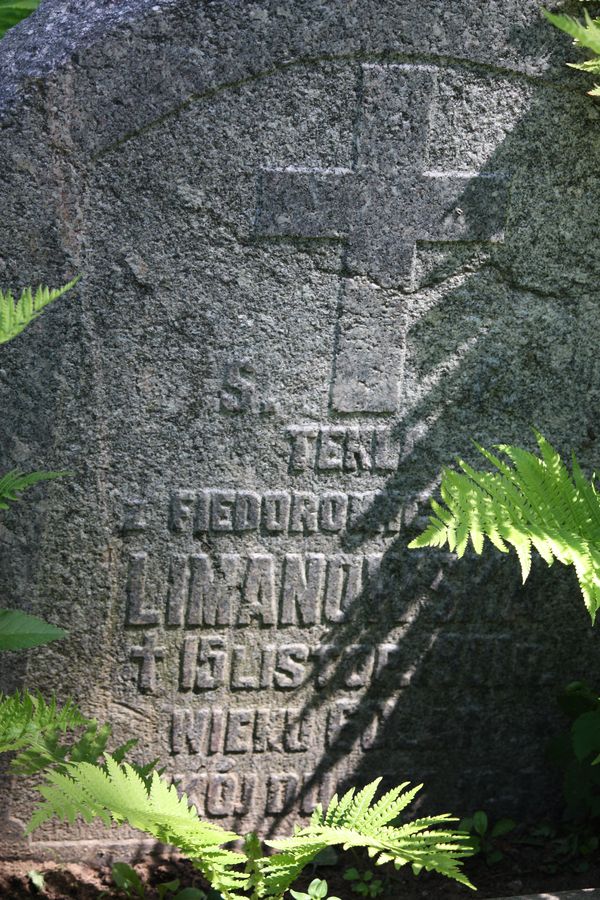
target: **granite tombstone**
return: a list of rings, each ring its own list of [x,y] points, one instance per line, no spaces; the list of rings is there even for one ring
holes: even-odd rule
[[[70,629],[69,640],[33,653],[25,665],[4,661],[6,688],[25,683],[77,698],[86,711],[114,722],[119,736],[138,736],[145,759],[158,756],[206,816],[240,829],[280,830],[339,787],[375,777],[427,782],[426,803],[467,813],[475,806],[516,814],[556,801],[541,751],[553,721],[553,693],[567,679],[598,676],[597,643],[571,577],[536,569],[524,589],[515,563],[488,552],[480,562],[405,550],[444,464],[471,451],[469,440],[526,442],[533,422],[562,448],[576,447],[584,464],[593,464],[600,406],[600,374],[594,349],[600,262],[591,252],[600,201],[600,118],[580,79],[562,67],[569,44],[541,20],[538,0],[425,0],[293,0],[46,3],[0,44],[2,131],[2,279],[12,285],[84,275],[77,297],[54,309],[1,354],[3,466],[71,468],[73,478],[47,488],[37,504],[6,515],[1,535],[4,598]],[[6,837],[19,841],[23,787],[7,779]],[[49,826],[35,837],[34,848],[92,839],[86,829]]]

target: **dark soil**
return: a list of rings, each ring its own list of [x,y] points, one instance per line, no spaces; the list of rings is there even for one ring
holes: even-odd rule
[[[426,897],[441,900],[464,900],[469,897],[494,898],[508,897],[522,893],[552,893],[571,889],[600,886],[600,853],[587,859],[587,871],[579,872],[565,864],[555,873],[540,871],[540,853],[521,848],[508,849],[504,861],[489,867],[481,857],[465,861],[465,871],[478,889],[477,896],[466,888],[437,875],[422,874],[416,879],[409,869],[397,871],[389,867],[377,867],[374,877],[382,880],[384,892],[379,895],[382,900],[421,900]],[[125,895],[114,888],[109,865],[95,867],[82,864],[14,861],[0,863],[0,899],[7,900],[34,897],[58,900],[73,898],[80,900],[97,900],[101,897],[124,900]],[[156,885],[179,877],[182,887],[208,888],[189,862],[183,861],[169,861],[148,857],[133,865],[146,886],[146,900],[157,900]],[[297,888],[302,890],[315,875],[328,881],[330,892],[345,900],[352,900],[360,896],[352,891],[352,885],[343,878],[343,871],[351,865],[362,871],[370,868],[367,858],[347,855],[335,866],[322,866],[316,872],[308,869]],[[31,870],[43,873],[45,885],[43,894],[36,890],[28,876]],[[580,860],[575,862],[575,867],[583,865]]]

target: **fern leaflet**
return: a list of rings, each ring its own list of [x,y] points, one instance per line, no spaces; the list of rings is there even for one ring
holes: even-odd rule
[[[6,696],[0,695],[0,752],[17,752],[10,765],[18,775],[32,775],[50,768],[66,773],[68,762],[86,762],[95,764],[105,753],[112,731],[109,724],[99,725],[97,720],[85,718],[71,701],[59,707],[53,698],[49,703],[39,694],[24,692]],[[138,742],[130,740],[114,749],[112,755],[119,763]],[[155,760],[149,765],[135,768],[141,778],[148,778],[155,764]]]
[[[71,474],[66,471],[39,471],[26,474],[16,470],[12,470],[0,478],[0,509],[9,509],[9,502],[14,502],[19,499],[17,495],[30,487],[43,481],[53,480]]]
[[[546,18],[556,27],[573,37],[575,44],[591,51],[596,57],[600,57],[600,18],[592,18],[588,11],[584,9],[584,22],[563,13],[553,13],[547,10],[543,11]],[[600,59],[596,58],[580,63],[568,63],[570,67],[589,73],[600,75]],[[591,96],[600,96],[600,86],[596,85],[594,89],[588,92]]]
[[[23,290],[17,301],[11,291],[4,292],[0,290],[0,344],[10,341],[20,333],[43,312],[44,308],[73,288],[79,279],[79,276],[60,288],[53,289],[40,285],[35,292],[29,287]]]
[[[449,829],[448,824],[456,820],[447,815],[419,819],[403,825],[392,824],[411,801],[422,786],[406,790],[407,784],[400,785],[382,796],[378,802],[372,803],[381,779],[378,779],[356,794],[352,789],[340,799],[334,796],[326,813],[318,806],[307,827],[298,829],[292,837],[266,842],[269,846],[281,852],[258,862],[264,881],[264,893],[257,895],[263,897],[279,897],[287,890],[304,866],[326,847],[340,845],[346,850],[355,847],[364,847],[377,864],[392,862],[397,868],[410,863],[416,871],[423,869],[440,873],[470,887],[471,883],[461,870],[461,859],[472,854],[468,836]]]
[[[495,468],[496,472],[480,472],[458,459],[462,473],[446,469],[442,474],[441,493],[445,507],[432,500],[433,514],[425,531],[409,544],[410,548],[447,546],[461,558],[465,553],[469,538],[476,553],[481,554],[486,537],[502,552],[508,552],[510,545],[516,550],[524,582],[531,568],[531,554],[533,549],[550,565],[556,560],[565,565],[574,566],[586,607],[593,622],[600,604],[600,501],[595,485],[595,476],[587,482],[574,456],[570,475],[559,454],[539,432],[534,431],[542,457],[511,445],[498,445],[497,449],[508,458],[508,463],[476,444],[477,449]]]
[[[237,892],[248,884],[248,874],[235,868],[246,861],[245,855],[224,849],[220,845],[239,839],[236,834],[200,820],[194,808],[189,805],[186,795],[179,796],[174,785],[168,785],[156,772],[146,781],[128,764],[119,765],[113,757],[106,755],[104,768],[86,762],[70,763],[66,773],[54,771],[47,773],[45,782],[39,789],[45,801],[36,809],[28,827],[28,834],[55,815],[71,823],[80,814],[87,823],[99,818],[105,825],[126,823],[151,835],[161,842],[175,845],[193,861],[195,865],[218,891],[228,900],[237,900],[241,895]]]

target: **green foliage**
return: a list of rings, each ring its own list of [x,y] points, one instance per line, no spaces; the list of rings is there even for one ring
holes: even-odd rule
[[[600,503],[594,480],[587,481],[573,455],[571,477],[559,455],[540,433],[534,431],[542,457],[510,445],[497,445],[497,449],[509,459],[508,464],[476,443],[477,450],[496,468],[494,472],[478,472],[461,460],[457,460],[462,473],[447,469],[442,472],[441,494],[445,507],[432,500],[433,515],[426,530],[409,544],[410,548],[447,546],[461,558],[466,551],[469,539],[476,553],[481,554],[486,537],[501,552],[508,552],[510,546],[514,547],[518,556],[524,582],[530,572],[532,547],[550,565],[556,560],[565,565],[574,566],[586,606],[593,622],[600,604]]]
[[[586,685],[580,682],[571,683],[559,698],[559,704],[569,723],[568,730],[554,737],[549,744],[547,753],[549,761],[563,773],[563,788],[567,818],[583,822],[600,819],[600,767],[598,763],[600,752],[600,698]]]
[[[38,893],[43,893],[45,890],[45,880],[43,874],[33,869],[27,872],[27,877],[35,892]]]
[[[0,344],[8,342],[17,336],[43,312],[44,308],[71,289],[79,279],[75,278],[61,288],[52,290],[41,285],[34,293],[31,288],[25,288],[17,302],[10,291],[5,293],[0,290]],[[46,623],[40,619],[15,610],[0,610],[0,650],[21,650],[41,645],[65,636],[66,632]],[[6,510],[10,503],[18,500],[20,493],[36,484],[64,476],[67,472],[45,472],[39,471],[26,474],[18,470],[12,470],[0,478],[0,510]],[[26,0],[10,3],[0,0],[0,35],[17,20],[5,23],[20,10],[20,19],[28,14],[38,4]]]
[[[66,632],[38,618],[17,610],[0,610],[0,650],[18,650],[30,648],[41,645],[66,636]]]
[[[0,610],[0,650],[21,650],[41,645],[66,636],[66,632],[47,623],[40,619],[17,610]],[[19,500],[18,494],[38,483],[49,480],[53,480],[68,474],[67,472],[35,472],[26,474],[16,470],[12,470],[0,478],[0,510],[8,509],[9,503]]]
[[[334,897],[328,897],[328,886],[327,881],[319,879],[313,879],[308,886],[308,892],[299,892],[294,890],[290,890],[290,895],[296,900],[340,900],[340,898]]]
[[[145,895],[143,884],[139,876],[133,868],[127,864],[122,862],[116,862],[111,868],[112,879],[115,885],[119,890],[125,893],[128,898],[138,897],[143,899]]]
[[[471,817],[461,820],[459,828],[471,834],[471,843],[475,853],[479,853],[483,855],[488,865],[493,865],[503,860],[505,856],[502,838],[513,832],[517,825],[515,821],[509,818],[502,818],[492,824],[485,812],[480,810],[475,812]]]
[[[361,871],[354,867],[350,867],[344,871],[343,878],[350,883],[352,892],[365,897],[374,898],[380,896],[385,890],[384,885],[382,880],[375,877],[374,873],[369,869]]]
[[[79,276],[57,290],[40,285],[35,292],[29,286],[23,290],[18,300],[15,299],[11,291],[4,292],[0,290],[0,344],[10,341],[16,337],[32,322],[40,315],[46,307],[75,286],[79,279]]]
[[[147,896],[142,880],[134,869],[125,862],[117,862],[111,868],[113,882],[120,892],[124,893],[127,898],[140,898],[144,900]],[[159,900],[220,900],[220,896],[212,891],[208,894],[204,891],[197,888],[189,887],[180,890],[180,879],[175,879],[156,885],[153,890],[158,894]],[[102,892],[100,898],[109,896],[107,892]]]
[[[571,16],[561,13],[553,13],[544,9],[544,14],[550,23],[574,38],[574,42],[578,47],[587,49],[593,54],[592,58],[581,63],[568,63],[572,68],[580,70],[590,74],[600,76],[600,18],[592,18],[585,8],[583,12],[584,18],[583,22]],[[600,86],[596,85],[594,89],[588,92],[591,96],[600,96]]]
[[[18,494],[31,487],[43,481],[53,480],[71,474],[65,471],[51,472],[53,471],[39,471],[26,474],[16,470],[12,470],[0,478],[0,510],[9,509],[9,502],[15,502],[19,500]]]
[[[47,702],[38,694],[16,692],[10,696],[0,695],[0,752],[13,752],[17,754],[10,763],[13,770],[18,775],[33,775],[53,767],[63,773],[67,772],[67,764],[73,762],[85,762],[96,764],[105,752],[113,729],[107,724],[100,726],[96,720],[84,717],[73,703],[68,702],[61,707],[53,700]],[[137,742],[131,740],[113,749],[113,758],[121,762]],[[147,778],[154,766],[154,762],[147,766],[135,768],[141,778]]]
[[[407,782],[387,792],[377,803],[372,803],[381,779],[377,779],[357,794],[353,788],[341,798],[334,797],[325,813],[319,805],[315,810],[307,827],[297,829],[292,837],[266,842],[269,846],[281,852],[260,862],[260,867],[268,890],[265,896],[279,896],[292,882],[304,866],[326,847],[339,845],[345,850],[364,846],[376,865],[392,862],[397,869],[410,863],[416,875],[420,870],[435,871],[468,886],[473,887],[460,869],[460,859],[471,854],[466,835],[455,833],[447,827],[454,819],[447,815],[419,819],[402,825],[391,824],[410,803],[422,786],[407,790]]]
[[[12,27],[35,11],[42,0],[0,0],[0,38]]]
[[[121,765],[112,757],[105,754],[105,765],[101,767],[87,762],[73,762],[47,773],[40,792],[44,798],[36,810],[28,827],[29,833],[55,816],[72,823],[79,814],[87,823],[99,818],[105,825],[126,823],[151,835],[162,843],[173,845],[189,858],[224,900],[282,898],[304,867],[326,847],[340,845],[345,849],[364,846],[377,865],[392,861],[396,867],[411,864],[416,874],[422,869],[438,872],[472,888],[460,867],[462,858],[472,853],[467,835],[455,833],[447,827],[454,819],[447,815],[419,819],[402,825],[391,825],[413,799],[420,787],[407,790],[407,783],[395,788],[373,803],[380,778],[356,794],[353,788],[340,799],[334,797],[325,813],[319,806],[306,827],[296,829],[292,837],[269,841],[266,845],[278,851],[272,856],[262,856],[257,835],[247,836],[243,853],[234,852],[222,846],[239,839],[237,835],[200,819],[184,793],[180,798],[174,785],[168,785],[155,771],[150,778],[143,778],[128,764]]]
[[[566,821],[557,826],[548,822],[544,822],[531,825],[523,836],[518,839],[519,844],[540,848],[544,853],[538,863],[538,870],[552,874],[569,870],[575,872],[586,872],[589,868],[589,858],[598,850],[599,840],[592,825]]]

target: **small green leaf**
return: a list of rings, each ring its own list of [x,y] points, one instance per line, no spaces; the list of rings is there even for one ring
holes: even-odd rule
[[[499,849],[495,849],[486,854],[486,861],[488,865],[492,865],[496,864],[504,859],[504,855]]]
[[[485,812],[481,811],[474,812],[473,821],[473,825],[476,832],[482,837],[486,832],[488,827],[488,818]]]
[[[352,867],[344,870],[343,876],[344,880],[353,881],[360,879],[360,874],[356,868]]]
[[[42,893],[45,891],[45,882],[43,874],[35,870],[31,870],[26,874],[29,880],[36,891]]]
[[[0,38],[4,35],[8,29],[12,27],[32,13],[38,7],[41,0],[0,0]]]
[[[312,863],[317,867],[325,866],[324,867],[337,865],[339,859],[339,855],[333,847],[326,847],[317,854]]]
[[[321,879],[313,879],[308,887],[309,895],[316,900],[322,900],[327,896],[328,890],[328,886],[326,881]]]
[[[144,890],[142,882],[138,875],[132,867],[125,863],[117,862],[111,868],[112,876],[116,886],[120,889],[126,891],[129,895],[132,888],[139,898],[144,898]]]
[[[600,711],[591,711],[583,714],[577,718],[573,724],[571,731],[573,743],[573,749],[578,760],[583,761],[591,752],[597,755],[600,748]]]
[[[504,818],[497,821],[494,825],[491,832],[491,837],[494,838],[503,836],[513,831],[516,827],[516,822],[509,818]]]
[[[200,889],[192,887],[187,887],[178,892],[173,900],[206,900],[207,896],[205,892]]]
[[[0,650],[20,650],[35,647],[65,637],[67,632],[38,618],[17,610],[0,610]]]
[[[166,882],[157,886],[157,891],[159,896],[159,900],[164,900],[165,896],[169,893],[174,893],[178,890],[180,883],[180,879],[175,879],[169,882]],[[116,758],[113,752],[113,758]]]
[[[290,890],[289,892],[294,899],[295,900],[312,900],[309,894],[303,892],[299,892],[294,890]]]

